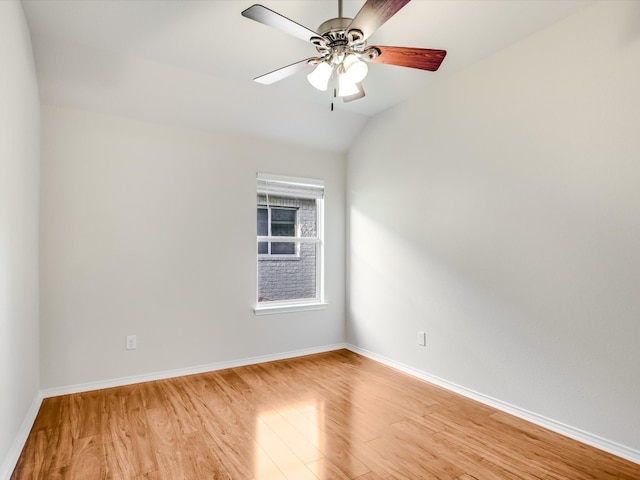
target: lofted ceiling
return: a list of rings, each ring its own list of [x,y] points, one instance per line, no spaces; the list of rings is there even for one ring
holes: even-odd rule
[[[335,112],[330,110],[331,96],[311,87],[302,73],[269,86],[253,83],[254,77],[314,55],[315,47],[296,38],[241,16],[241,11],[254,4],[249,0],[22,0],[32,39],[41,98],[44,104],[73,107],[220,132],[261,137],[335,151],[346,151],[370,117],[405,100],[420,89],[428,88],[435,81],[445,81],[448,76],[593,3],[582,0],[413,0],[370,37],[368,44],[443,49],[448,53],[439,71],[431,72],[372,63],[364,83],[367,97],[350,103],[336,102]],[[323,21],[337,16],[338,0],[259,0],[265,6],[313,30]],[[344,16],[354,17],[365,0],[344,0]]]

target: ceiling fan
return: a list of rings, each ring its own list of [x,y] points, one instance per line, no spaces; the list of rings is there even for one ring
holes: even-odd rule
[[[388,46],[367,46],[367,39],[381,26],[407,4],[411,0],[367,0],[354,19],[343,17],[343,0],[338,0],[338,17],[327,20],[318,27],[318,33],[305,27],[262,5],[256,4],[241,12],[245,17],[283,31],[315,46],[318,56],[308,58],[257,77],[253,81],[268,85],[300,72],[314,70],[306,76],[308,80],[318,90],[326,91],[332,78],[337,84],[337,89],[333,87],[333,96],[340,96],[346,102],[365,97],[362,81],[368,73],[368,62],[372,62],[435,71],[439,68],[446,54],[444,50]]]

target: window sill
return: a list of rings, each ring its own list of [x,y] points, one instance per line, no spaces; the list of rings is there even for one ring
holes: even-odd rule
[[[290,313],[307,311],[318,310],[324,310],[328,304],[325,302],[311,302],[309,303],[274,304],[264,305],[256,305],[253,310],[256,316],[285,313]]]
[[[270,254],[264,255],[266,254],[259,254],[258,259],[260,262],[265,261],[300,261],[301,259],[300,255],[286,255]]]

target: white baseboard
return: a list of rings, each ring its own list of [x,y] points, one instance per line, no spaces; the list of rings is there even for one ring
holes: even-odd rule
[[[39,411],[43,398],[41,392],[37,392],[17,434],[0,468],[0,480],[9,480],[16,466],[29,434]]]
[[[210,372],[225,369],[297,357],[347,348],[345,342],[306,349],[297,350],[228,361],[154,373],[130,376],[106,380],[46,389],[41,391],[42,397],[45,398],[121,386],[188,375]]]
[[[542,427],[635,463],[640,464],[640,451],[631,448],[590,433],[499,400],[448,381],[401,363],[348,343],[345,347],[354,352],[391,367],[413,376],[489,406],[523,419]]]

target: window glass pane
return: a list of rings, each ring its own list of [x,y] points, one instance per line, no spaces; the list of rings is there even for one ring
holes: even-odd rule
[[[259,242],[258,245],[258,254],[268,254],[268,243],[266,242]]]
[[[257,236],[268,236],[268,212],[266,208],[258,207],[257,212]]]
[[[271,236],[296,236],[296,219],[297,211],[294,209],[272,208],[271,211]]]
[[[272,231],[271,236],[295,236],[295,224],[272,224]]]
[[[293,255],[296,253],[295,248],[295,243],[272,242],[271,247],[271,253],[275,255]]]
[[[291,223],[295,224],[296,218],[296,210],[292,209],[272,208],[272,223]]]

